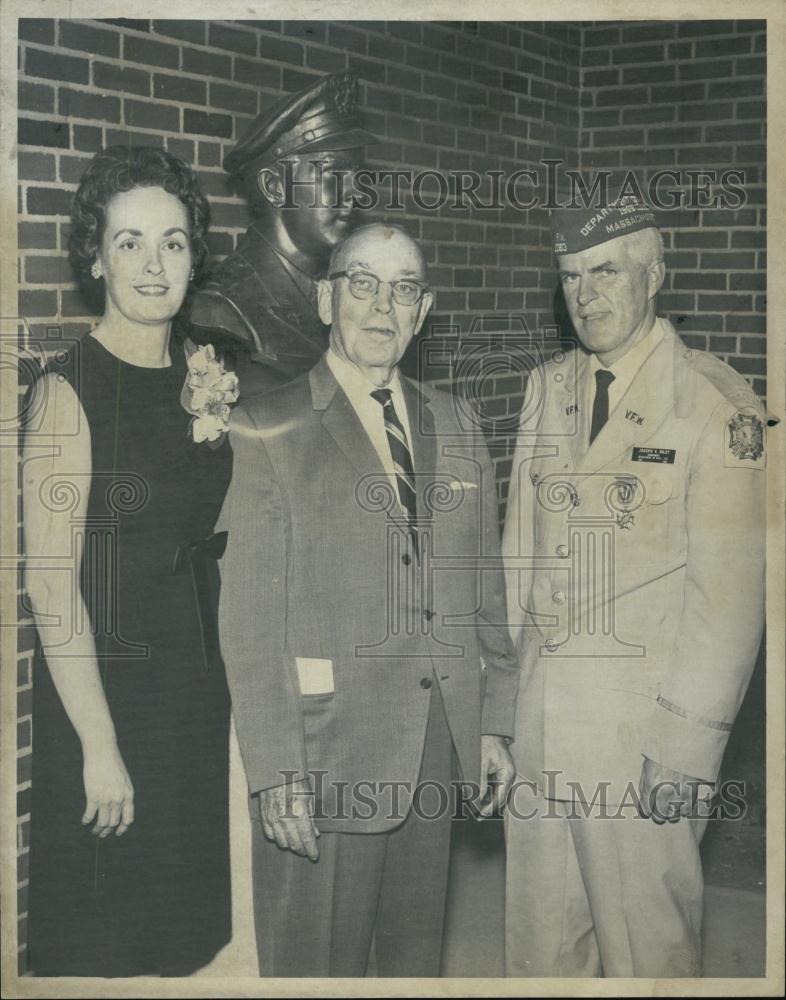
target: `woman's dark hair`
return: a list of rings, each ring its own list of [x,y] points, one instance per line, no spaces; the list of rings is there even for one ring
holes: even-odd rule
[[[116,194],[140,187],[160,187],[177,197],[186,207],[190,224],[190,240],[195,274],[202,265],[207,251],[205,240],[210,220],[210,209],[191,168],[176,156],[162,150],[146,147],[133,148],[114,146],[99,152],[83,175],[73,202],[69,243],[69,259],[82,289],[97,303],[102,298],[103,284],[92,277],[91,270],[102,240],[108,204]]]

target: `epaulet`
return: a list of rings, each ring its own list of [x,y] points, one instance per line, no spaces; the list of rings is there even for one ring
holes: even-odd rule
[[[763,418],[765,414],[763,404],[744,377],[729,365],[709,352],[696,350],[689,350],[683,355],[690,369],[705,379],[738,411],[753,413]]]

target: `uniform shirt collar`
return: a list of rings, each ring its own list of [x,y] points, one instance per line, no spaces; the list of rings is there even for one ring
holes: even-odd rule
[[[620,399],[633,380],[645,361],[662,340],[665,332],[661,321],[656,318],[651,329],[645,337],[608,368],[614,376],[613,388],[616,399]],[[595,373],[604,367],[598,358],[596,354],[591,354],[589,361],[590,379],[594,385]]]

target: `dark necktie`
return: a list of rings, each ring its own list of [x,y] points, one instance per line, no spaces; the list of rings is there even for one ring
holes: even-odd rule
[[[413,465],[405,431],[395,411],[391,396],[391,390],[381,387],[370,394],[383,408],[384,422],[389,446],[394,467],[400,503],[406,514],[411,536],[416,553],[418,548],[416,491]]]
[[[602,368],[595,372],[596,388],[592,411],[590,434],[589,441],[591,445],[607,421],[609,413],[609,387],[616,377],[608,369]]]

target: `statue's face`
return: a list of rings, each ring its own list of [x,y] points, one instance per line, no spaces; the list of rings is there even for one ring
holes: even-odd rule
[[[326,262],[333,248],[349,232],[351,216],[355,174],[363,165],[363,149],[357,148],[348,150],[314,152],[291,157],[278,166],[277,173],[280,180],[279,192],[283,195],[283,202],[277,209],[286,232],[296,248],[309,257]]]

